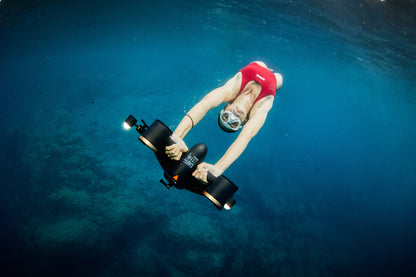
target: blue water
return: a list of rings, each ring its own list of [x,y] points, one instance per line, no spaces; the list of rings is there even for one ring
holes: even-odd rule
[[[1,247],[2,257],[1,276],[415,276],[416,272],[416,66],[416,5],[414,1],[329,1],[274,0],[262,1],[21,1],[1,0],[0,5],[0,51]],[[149,123],[158,118],[174,129],[187,111],[212,89],[223,84],[241,68],[254,60],[261,60],[283,75],[284,83],[264,126],[242,155],[224,174],[239,186],[233,210],[219,212],[206,198],[176,189],[168,190],[158,182],[163,173],[152,152],[137,141],[137,133],[123,131],[121,124],[130,112]],[[223,133],[216,124],[218,108],[209,113],[184,139],[189,146],[202,141],[209,147],[206,162],[215,163],[237,136]]]

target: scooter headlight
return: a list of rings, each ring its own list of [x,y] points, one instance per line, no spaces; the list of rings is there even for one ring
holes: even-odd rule
[[[125,120],[123,124],[123,128],[126,130],[128,130],[132,127],[136,125],[137,121],[138,120],[131,115],[130,114],[126,120]]]
[[[225,203],[224,207],[226,210],[230,210],[234,205],[236,202],[235,200],[231,198],[232,199],[230,199]]]

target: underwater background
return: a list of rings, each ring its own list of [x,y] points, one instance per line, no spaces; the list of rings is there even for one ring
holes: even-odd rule
[[[0,121],[1,180],[0,205],[1,276],[416,276],[416,3],[412,0],[345,0],[161,1],[95,1],[1,0],[0,5]],[[189,109],[211,90],[223,84],[244,66],[259,59],[284,76],[284,83],[264,126],[242,155],[224,174],[240,188],[234,197],[238,203],[229,211],[218,211],[206,198],[178,189],[167,190],[158,180],[164,175],[152,151],[140,143],[134,130],[127,132],[122,129],[123,120],[131,113],[149,124],[159,118],[173,130]],[[237,135],[221,132],[217,124],[218,107],[209,113],[184,139],[189,147],[202,141],[209,147],[205,162],[216,163]]]

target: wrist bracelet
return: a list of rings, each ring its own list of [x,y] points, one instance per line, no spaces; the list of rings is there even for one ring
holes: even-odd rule
[[[191,117],[191,115],[190,117],[187,113],[185,116],[189,117],[190,121],[191,119],[192,126],[191,128],[195,127],[194,126],[194,122],[192,118]]]

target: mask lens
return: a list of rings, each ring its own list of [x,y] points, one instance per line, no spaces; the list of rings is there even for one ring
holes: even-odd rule
[[[239,127],[239,122],[234,122],[230,124],[230,127],[233,129],[235,129]]]

